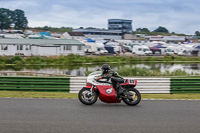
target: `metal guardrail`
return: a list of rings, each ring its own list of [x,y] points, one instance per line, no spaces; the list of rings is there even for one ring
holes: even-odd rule
[[[138,82],[137,86],[135,87],[142,93],[170,93],[170,78],[135,78]]]
[[[171,78],[171,85],[170,87],[171,93],[200,93],[200,78]]]
[[[135,79],[139,82],[138,83],[136,87],[141,93],[170,93],[170,78],[133,78]],[[78,93],[81,88],[86,85],[86,77],[74,77],[72,78],[71,76],[70,83],[70,93]],[[124,77],[125,79],[129,77]]]
[[[78,93],[81,88],[86,85],[86,77],[30,77],[32,76],[26,77],[20,77],[0,76],[0,90],[21,91],[63,91],[73,93]],[[136,87],[141,93],[200,93],[200,78],[149,78],[145,77],[143,78],[135,78],[138,82],[138,83]],[[127,78],[129,77],[124,77]]]
[[[0,90],[2,90],[19,91],[69,91],[70,89],[70,78],[64,77],[15,77],[1,76],[0,79]]]

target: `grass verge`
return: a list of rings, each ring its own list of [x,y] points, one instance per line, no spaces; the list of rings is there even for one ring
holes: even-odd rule
[[[15,91],[0,91],[0,97],[4,97],[4,98],[8,97],[15,98],[78,98],[78,94],[76,94],[65,92],[31,92]],[[199,99],[200,101],[200,93],[185,93],[181,94],[142,94],[142,99]]]

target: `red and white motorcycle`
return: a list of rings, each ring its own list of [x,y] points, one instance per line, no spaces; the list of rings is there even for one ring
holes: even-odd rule
[[[92,73],[87,77],[87,82],[85,87],[84,87],[80,90],[78,95],[79,99],[83,104],[87,105],[91,105],[93,104],[97,101],[98,97],[102,102],[109,103],[120,103],[122,99],[127,105],[133,106],[137,105],[141,100],[141,96],[140,92],[134,87],[137,85],[137,80],[131,79],[126,79],[123,81],[125,82],[120,84],[122,88],[126,89],[125,90],[123,94],[118,98],[115,90],[113,87],[111,82],[104,80],[106,79],[100,79],[99,81],[95,80],[100,76],[102,72],[101,71],[97,71]]]

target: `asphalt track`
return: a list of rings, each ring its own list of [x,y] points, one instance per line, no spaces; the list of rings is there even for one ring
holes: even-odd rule
[[[117,104],[106,104],[99,101],[95,104],[91,106],[87,106],[82,104],[76,99],[27,99],[5,98],[0,98],[0,133],[81,133],[86,133],[84,132],[93,133],[110,133],[114,132],[123,133],[200,133],[200,101],[180,100],[144,100],[137,106],[128,106],[123,103]]]

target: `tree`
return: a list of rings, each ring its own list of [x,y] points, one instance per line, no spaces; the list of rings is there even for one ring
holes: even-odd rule
[[[137,28],[136,31],[137,32],[141,32],[142,29],[141,28]]]
[[[16,9],[14,12],[14,19],[15,29],[19,29],[23,30],[27,28],[28,26],[28,21],[26,17],[25,18],[25,14],[24,11],[20,10],[21,9]]]
[[[158,32],[169,33],[169,31],[164,27],[159,26],[155,31],[154,29],[154,32]]]
[[[86,27],[88,28],[84,28],[87,29],[97,29],[94,27]]]
[[[143,32],[151,32],[146,28],[144,28],[140,31]]]
[[[51,27],[47,26],[45,26],[41,29],[43,30],[50,31]]]
[[[200,36],[200,32],[198,31],[196,31],[195,34],[196,36]]]
[[[139,32],[151,32],[146,28],[137,28],[136,31]]]
[[[9,29],[11,25],[13,22],[13,11],[9,10],[10,9],[0,8],[0,29]]]

